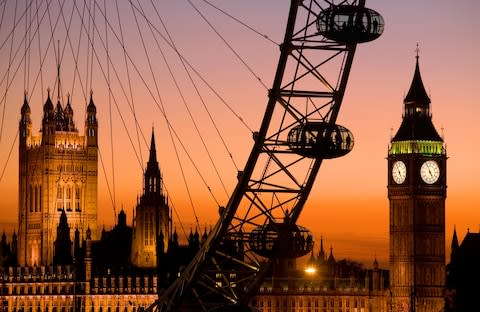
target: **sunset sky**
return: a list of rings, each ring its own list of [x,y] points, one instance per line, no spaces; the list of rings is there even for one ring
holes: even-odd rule
[[[47,87],[55,88],[56,67],[53,44],[66,47],[61,69],[63,100],[70,92],[77,126],[83,132],[86,98],[91,88],[98,113],[101,157],[105,170],[99,160],[99,224],[108,227],[114,223],[113,192],[113,171],[115,176],[115,200],[117,213],[123,207],[130,221],[137,196],[142,192],[142,165],[146,164],[152,126],[155,130],[157,154],[170,200],[188,232],[194,221],[194,208],[202,226],[216,223],[218,207],[177,140],[178,158],[163,115],[158,107],[161,98],[169,121],[220,203],[224,204],[235,185],[237,170],[222,145],[177,56],[160,38],[158,47],[152,38],[148,24],[136,13],[143,32],[139,35],[131,6],[122,1],[118,11],[122,21],[122,34],[129,61],[128,73],[118,37],[105,25],[104,0],[84,2],[97,4],[94,28],[85,12],[83,27],[79,19],[84,3],[74,9],[68,1],[64,9],[65,17],[74,16],[69,41],[65,35],[65,23],[61,16],[52,34],[58,8],[45,16],[38,34],[26,34],[32,38],[28,76],[20,54],[11,62],[19,71],[6,73],[15,48],[26,49],[20,42],[25,33],[25,19],[19,19],[26,5],[15,7],[7,1],[0,5],[0,12],[5,8],[5,14],[0,27],[0,115],[5,109],[0,143],[0,226],[10,229],[17,219],[18,202],[18,142],[14,143],[25,89],[28,90],[34,133],[40,128]],[[326,247],[334,246],[335,257],[359,259],[370,265],[376,255],[383,266],[388,266],[388,245],[387,150],[390,139],[400,125],[404,97],[411,83],[415,66],[415,49],[418,42],[422,80],[432,101],[433,123],[446,140],[448,161],[447,166],[446,239],[449,246],[454,225],[461,241],[468,229],[477,233],[480,229],[480,143],[480,96],[479,89],[480,58],[479,20],[480,2],[473,0],[452,1],[446,0],[401,1],[367,0],[366,6],[381,13],[386,23],[384,34],[375,41],[358,46],[338,123],[351,129],[355,138],[355,149],[345,157],[324,162],[299,223],[312,231],[317,242],[323,235]],[[158,12],[180,52],[254,132],[259,127],[267,101],[267,90],[225,45],[186,0],[160,1]],[[203,2],[192,1],[267,87],[271,87],[279,53],[278,45],[234,22]],[[216,0],[211,2],[277,43],[282,40],[290,1],[268,0]],[[253,143],[251,132],[205,85],[196,75],[192,74],[213,118],[233,156],[237,169],[242,170]],[[186,108],[182,95],[218,167],[227,192],[216,177]],[[85,33],[79,37],[81,27],[96,29],[99,33],[92,38],[95,48],[92,79],[87,74],[88,55],[92,55]],[[120,34],[114,1],[106,1],[108,24]],[[42,82],[36,80],[39,46],[45,58]],[[152,26],[168,38],[154,10],[145,10],[145,14],[152,17]],[[77,45],[82,57],[78,59],[79,76],[73,84],[74,63],[71,50],[76,51]],[[192,198],[188,198],[178,160],[182,163]],[[110,75],[115,99],[109,98],[105,75]],[[103,38],[108,37],[109,54],[113,61],[107,66]],[[132,112],[126,99],[133,99],[135,116],[140,126],[137,133]],[[15,19],[19,21],[13,40],[9,34]],[[171,69],[182,92],[181,97],[170,75]],[[158,94],[150,71],[149,60],[159,89]],[[149,57],[144,52],[142,37],[145,41]],[[13,151],[7,165],[8,154],[13,145]],[[174,222],[179,226],[178,216],[174,214]],[[145,86],[137,71],[141,74],[149,88]],[[26,16],[35,16],[33,9]],[[8,79],[12,86],[6,89]],[[129,133],[125,132],[122,118]]]

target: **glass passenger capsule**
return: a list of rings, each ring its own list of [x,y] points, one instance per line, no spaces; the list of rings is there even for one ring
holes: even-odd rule
[[[354,142],[353,134],[345,127],[338,125],[329,125],[328,123],[319,121],[313,122],[311,121],[295,127],[290,130],[287,140],[290,149],[300,155],[311,158],[318,158],[329,159],[343,156],[350,152],[353,148]]]
[[[383,33],[384,27],[384,21],[381,15],[374,10],[353,5],[339,5],[337,6],[333,6],[320,12],[317,21],[317,29],[320,34],[331,40],[344,43],[359,43],[368,42],[376,39]]]
[[[249,244],[252,251],[261,256],[267,258],[274,258],[278,257],[289,258],[297,258],[309,254],[313,248],[313,237],[309,230],[301,226],[295,224],[281,223],[270,223],[265,226],[259,226],[250,233]]]

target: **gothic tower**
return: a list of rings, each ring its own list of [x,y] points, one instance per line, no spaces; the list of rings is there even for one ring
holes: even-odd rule
[[[56,107],[53,106],[49,90],[47,99],[43,107],[43,116],[41,130],[36,136],[32,134],[31,112],[26,94],[22,108],[19,129],[20,136],[19,147],[19,199],[18,264],[22,266],[49,265],[53,263],[54,251],[54,243],[57,238],[57,229],[62,211],[66,212],[69,228],[78,228],[83,234],[89,227],[95,239],[97,224],[97,151],[98,124],[96,118],[96,110],[91,96],[87,110],[87,116],[85,124],[85,135],[81,135],[75,126],[73,118],[73,110],[68,96],[67,104],[63,107],[59,93]],[[72,242],[74,233],[70,233]]]
[[[430,108],[430,99],[425,90],[420,73],[417,53],[415,71],[409,91],[404,100],[403,120],[397,132],[391,141],[388,154],[388,196],[390,204],[390,273],[393,311],[416,312],[434,312],[443,311],[444,303],[443,293],[445,281],[445,215],[446,183],[446,152],[443,140],[439,135],[432,122]]]
[[[155,268],[157,265],[157,250],[163,249],[163,252],[167,252],[168,240],[170,236],[170,214],[167,197],[164,195],[162,187],[163,186],[161,174],[156,156],[155,140],[153,130],[152,131],[149,160],[144,175],[144,189],[136,208],[133,228],[132,251],[132,262],[135,266],[145,268]]]

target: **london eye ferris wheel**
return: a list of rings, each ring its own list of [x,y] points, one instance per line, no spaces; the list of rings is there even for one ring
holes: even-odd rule
[[[252,133],[253,146],[243,169],[238,170],[236,185],[227,202],[218,206],[219,216],[208,237],[192,260],[170,287],[159,292],[159,299],[146,310],[171,311],[217,311],[246,309],[274,260],[279,257],[299,257],[308,254],[313,248],[312,236],[308,229],[296,224],[324,159],[341,157],[351,151],[354,145],[354,136],[348,128],[336,123],[346,88],[357,44],[374,40],[382,34],[384,25],[381,15],[365,6],[365,0],[347,0],[334,2],[329,0],[291,0],[283,41],[280,45],[280,54],[272,86],[268,90],[268,98],[260,128]],[[75,23],[87,33],[98,33],[85,39],[91,47],[88,53],[90,59],[85,64],[87,81],[77,80],[86,100],[94,71],[87,67],[102,58],[109,58],[108,40],[101,40],[102,36],[116,40],[128,76],[142,71],[125,51],[126,43],[122,35],[129,29],[114,30],[114,18],[108,19],[106,4],[100,1],[86,2],[84,6],[73,6],[70,14],[80,17],[77,21],[69,24],[67,10],[56,19],[49,14],[48,3],[39,0],[30,2],[23,11],[19,8],[19,16],[25,16],[25,34],[16,36],[23,38],[17,46],[13,29],[5,38],[0,48],[9,55],[8,68],[3,74],[1,85],[5,91],[2,101],[4,110],[8,91],[19,68],[29,68],[29,55],[38,42],[38,51],[42,50],[36,26],[48,22],[52,30],[59,24],[68,29]],[[149,21],[139,1],[130,1],[135,20],[143,18],[148,31],[159,34],[159,26]],[[114,68],[114,61],[109,60],[101,71],[104,81],[113,81],[118,74]],[[25,70],[23,82],[32,81],[26,90],[39,83],[40,78]],[[90,6],[99,8],[97,13],[104,26],[100,27],[92,21]],[[75,55],[75,40],[67,36],[63,43]],[[145,72],[155,71],[154,60],[148,59]],[[164,38],[177,53],[173,40],[166,31]],[[121,86],[125,97],[129,98],[128,85]],[[179,55],[182,65],[188,67],[189,63]],[[74,56],[75,71],[79,72],[79,64]],[[107,82],[108,89],[121,83]],[[55,44],[53,38],[48,38],[48,46]],[[155,88],[148,88],[145,82],[148,92],[155,93]],[[134,112],[134,100],[128,105]],[[40,56],[40,70],[44,62]],[[59,1],[58,5],[63,8],[64,2]],[[2,49],[10,44],[11,49]]]

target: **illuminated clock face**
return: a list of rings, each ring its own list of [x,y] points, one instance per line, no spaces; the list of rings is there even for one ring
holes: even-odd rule
[[[440,169],[437,163],[433,160],[428,160],[422,164],[420,171],[421,177],[425,183],[429,184],[433,184],[434,183],[439,179],[440,173]]]
[[[405,163],[401,161],[397,161],[393,164],[392,169],[392,177],[395,183],[400,184],[401,184],[405,181],[407,172]]]

